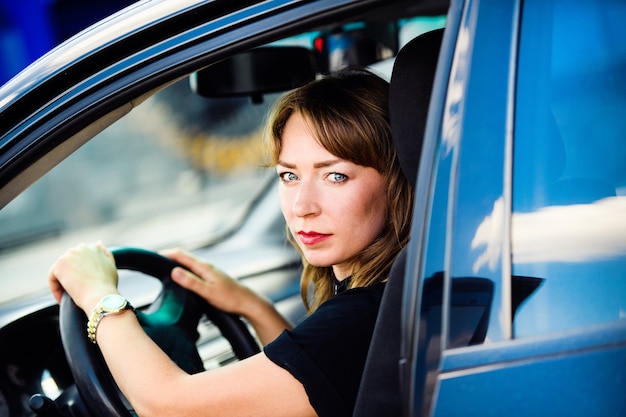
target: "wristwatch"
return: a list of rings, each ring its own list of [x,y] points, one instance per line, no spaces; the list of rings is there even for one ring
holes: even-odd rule
[[[128,310],[134,311],[134,307],[130,304],[126,298],[118,294],[112,294],[103,297],[92,311],[87,326],[87,334],[90,341],[95,344],[96,342],[96,333],[97,327],[102,318],[108,315],[115,315],[120,314]]]

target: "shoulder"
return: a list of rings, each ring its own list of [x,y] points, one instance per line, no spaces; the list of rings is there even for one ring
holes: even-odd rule
[[[385,285],[381,283],[370,286],[346,290],[325,302],[312,314],[292,330],[285,330],[279,337],[264,348],[265,355],[277,365],[287,370],[304,386],[310,401],[319,416],[351,416],[358,389]]]

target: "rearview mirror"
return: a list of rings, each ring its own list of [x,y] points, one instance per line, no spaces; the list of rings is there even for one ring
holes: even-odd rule
[[[190,84],[193,92],[207,98],[243,96],[250,96],[253,102],[258,103],[262,102],[263,94],[286,91],[303,85],[315,79],[317,72],[315,56],[311,51],[303,47],[287,46],[278,46],[274,47],[261,47],[240,53],[194,73],[190,77]]]

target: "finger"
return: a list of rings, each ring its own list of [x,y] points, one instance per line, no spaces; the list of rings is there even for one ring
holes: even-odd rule
[[[199,259],[190,253],[178,248],[166,250],[161,252],[164,256],[168,257],[182,265],[195,274],[204,278],[208,278],[208,276],[214,269],[213,265]]]
[[[48,284],[51,292],[57,303],[60,303],[62,296],[65,291],[60,279],[62,273],[63,265],[68,255],[68,251],[57,259],[50,268],[48,272]]]
[[[173,269],[171,274],[172,280],[181,286],[198,294],[201,295],[206,292],[206,290],[208,283],[198,276],[180,267],[177,267]]]
[[[50,290],[53,296],[57,303],[61,303],[61,298],[64,291],[63,287],[58,280],[54,271],[52,267],[48,274],[48,282]]]
[[[193,255],[179,248],[170,248],[172,249],[167,249],[160,252],[160,254],[178,262],[182,264],[191,263],[199,261]]]
[[[96,243],[96,245],[106,256],[109,259],[115,264],[115,259],[112,253],[108,248],[108,247],[104,245],[104,243],[100,240],[99,239]]]

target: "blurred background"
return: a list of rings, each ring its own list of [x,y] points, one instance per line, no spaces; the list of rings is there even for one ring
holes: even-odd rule
[[[191,93],[188,80],[182,80],[151,97],[121,120],[105,130],[35,183],[0,211],[0,277],[3,281],[0,303],[23,294],[45,291],[47,270],[53,261],[68,248],[82,241],[102,240],[109,246],[137,246],[155,250],[173,246],[198,247],[218,239],[238,224],[246,210],[274,175],[261,167],[260,128],[271,100],[252,106],[247,98],[208,100]],[[0,86],[59,44],[96,22],[132,4],[135,0],[0,0]]]

